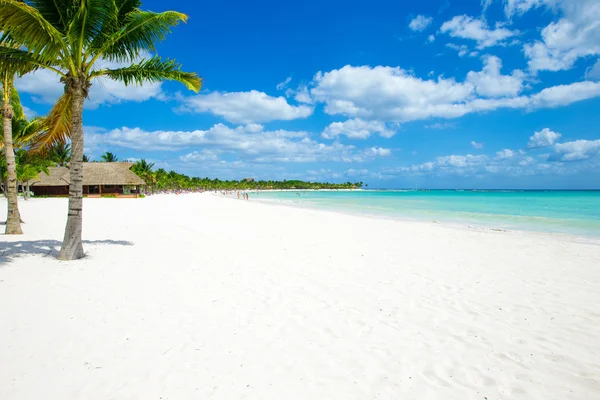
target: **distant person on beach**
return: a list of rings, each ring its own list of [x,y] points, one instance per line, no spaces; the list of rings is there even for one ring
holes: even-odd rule
[[[238,190],[237,194],[237,198],[240,199],[240,194]]]

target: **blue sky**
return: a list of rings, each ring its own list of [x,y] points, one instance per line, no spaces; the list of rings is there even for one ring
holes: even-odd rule
[[[362,181],[376,188],[600,188],[600,3],[596,0],[496,0],[407,2],[374,0],[368,2],[307,0],[301,2],[212,0],[200,2],[173,0],[167,6],[190,15],[189,23],[179,26],[157,50],[160,56],[176,58],[188,70],[197,72],[205,79],[202,91],[198,95],[173,82],[128,88],[107,80],[94,82],[84,114],[86,153],[97,159],[107,149],[124,158],[153,160],[157,166],[196,176],[217,178],[298,179],[326,181]],[[44,114],[63,90],[55,75],[39,71],[16,82],[30,114]],[[143,9],[164,12],[166,2],[151,0],[143,2]]]

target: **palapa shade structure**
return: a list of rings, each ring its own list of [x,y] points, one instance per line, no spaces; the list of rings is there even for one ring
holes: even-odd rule
[[[83,193],[89,197],[99,197],[102,195],[114,195],[118,197],[136,197],[140,194],[139,185],[145,185],[145,182],[133,172],[130,170],[134,163],[128,162],[110,162],[108,163],[98,162],[92,163],[83,163]],[[35,196],[66,196],[69,192],[69,166],[65,167],[49,167],[49,176],[42,172],[38,175],[38,179],[32,184],[31,188]],[[130,190],[133,186],[136,189]]]

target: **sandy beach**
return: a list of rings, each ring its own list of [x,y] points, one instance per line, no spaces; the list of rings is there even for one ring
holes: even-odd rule
[[[35,199],[20,202],[24,236],[0,236],[0,399],[22,399],[478,399],[592,399],[600,397],[600,246],[566,237],[520,232],[502,232],[462,229],[432,223],[385,220],[236,200],[210,194],[153,196],[145,199],[86,199],[84,203],[84,245],[88,257],[77,262],[56,261],[66,219],[67,199]],[[6,201],[2,201],[0,214],[6,215]]]

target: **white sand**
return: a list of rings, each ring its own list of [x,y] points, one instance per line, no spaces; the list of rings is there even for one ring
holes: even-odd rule
[[[66,263],[45,254],[59,248],[66,212],[66,199],[38,199],[20,203],[26,225],[22,236],[0,238],[0,313],[0,399],[444,399],[600,399],[600,246],[548,235],[459,229],[434,224],[373,219],[226,199],[208,194],[138,199],[86,199],[85,204],[85,260]],[[6,204],[2,201],[0,214],[5,216]]]

